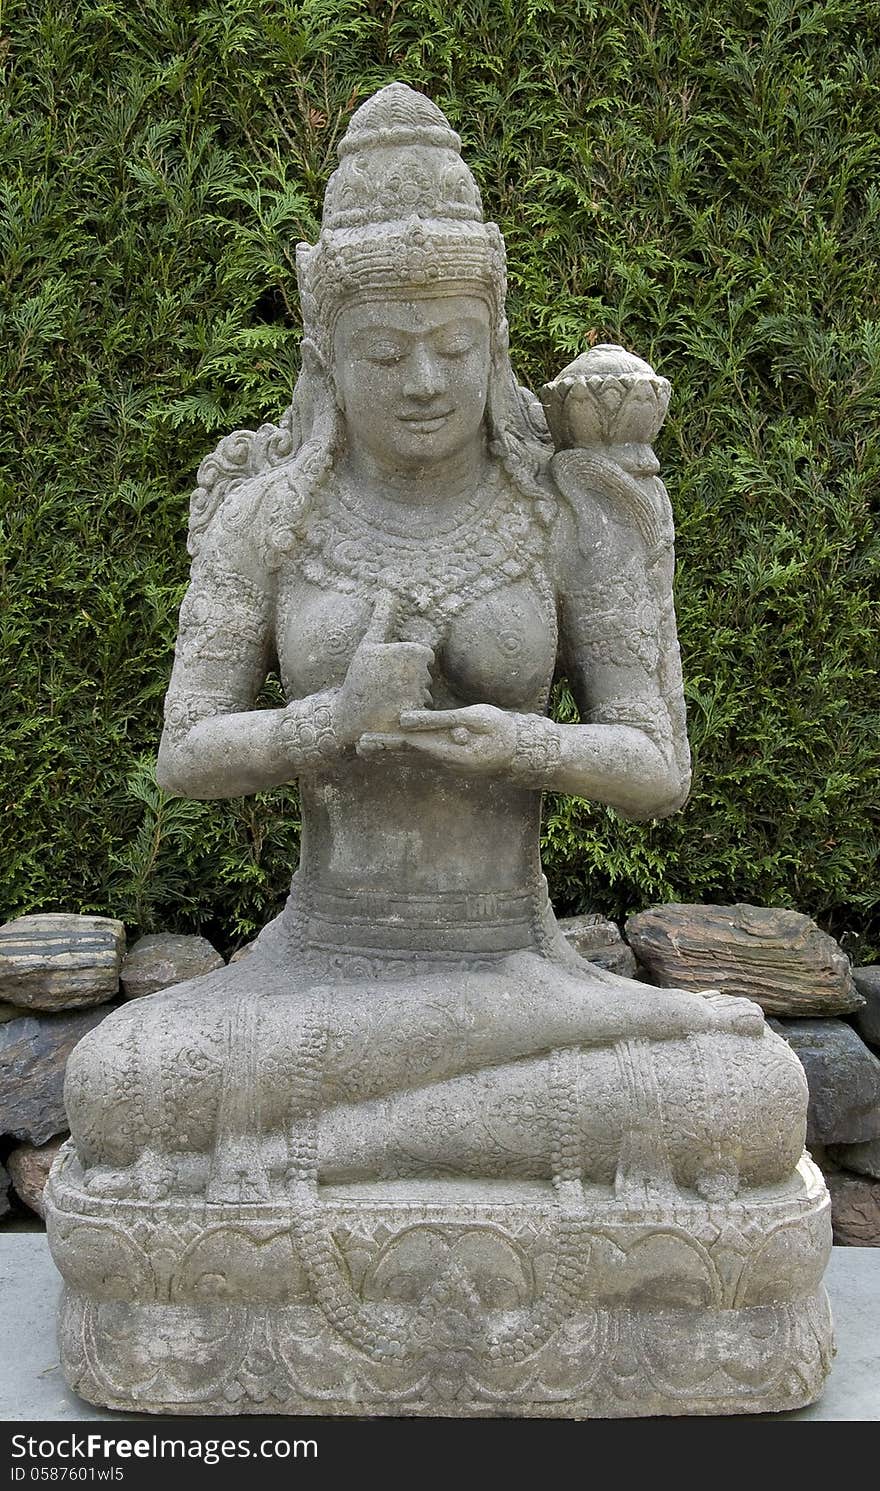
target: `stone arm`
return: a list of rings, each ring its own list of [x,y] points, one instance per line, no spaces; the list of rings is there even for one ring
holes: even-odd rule
[[[632,819],[670,815],[685,803],[690,783],[690,764],[672,590],[673,561],[671,513],[663,484],[655,479],[643,484],[609,471],[609,485],[601,486],[602,469],[583,452],[569,452],[554,461],[555,474],[567,500],[559,530],[560,665],[568,680],[583,723],[557,726],[558,754],[542,785],[604,802]]]
[[[394,597],[380,592],[371,621],[340,686],[293,700],[284,708],[254,709],[275,649],[275,601],[273,576],[260,558],[254,538],[259,494],[244,487],[225,501],[196,555],[189,586],[181,608],[174,666],[165,704],[165,724],[157,761],[157,779],[162,787],[178,796],[211,799],[255,793],[323,769],[351,751],[362,733],[395,724],[401,710],[428,702],[432,651],[424,645],[394,641]]]
[[[317,695],[295,701],[285,709],[253,709],[254,702],[265,680],[274,649],[274,589],[248,538],[245,523],[228,520],[244,516],[238,503],[239,512],[218,514],[193,564],[191,579],[181,608],[174,666],[165,704],[165,724],[158,755],[157,779],[162,787],[176,795],[208,800],[252,793],[290,782],[326,751],[337,752],[327,696]]]

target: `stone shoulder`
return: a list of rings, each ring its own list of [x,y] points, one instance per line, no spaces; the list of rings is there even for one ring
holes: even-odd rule
[[[635,481],[618,466],[591,451],[572,450],[556,454],[550,466],[558,501],[552,539],[562,574],[575,567],[582,572],[585,561],[598,578],[619,566],[649,568],[672,551],[674,534],[671,508],[664,486],[658,479],[648,484]]]
[[[286,484],[286,474],[281,467],[260,472],[239,482],[226,493],[200,538],[193,562],[193,577],[211,570],[230,575],[241,574],[256,583],[270,584],[271,567],[268,561],[268,530],[271,513],[275,508],[280,480]]]

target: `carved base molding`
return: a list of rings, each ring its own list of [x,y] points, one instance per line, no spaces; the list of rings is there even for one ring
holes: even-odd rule
[[[833,1353],[829,1307],[821,1279],[830,1249],[829,1208],[822,1178],[805,1156],[792,1183],[721,1205],[668,1196],[635,1204],[604,1189],[429,1181],[299,1190],[267,1203],[232,1206],[179,1197],[169,1202],[110,1201],[89,1196],[70,1150],[61,1156],[50,1181],[50,1245],[66,1283],[61,1316],[61,1363],[70,1387],[91,1402],[118,1409],[175,1414],[311,1414],[568,1417],[755,1413],[800,1407],[820,1396]]]

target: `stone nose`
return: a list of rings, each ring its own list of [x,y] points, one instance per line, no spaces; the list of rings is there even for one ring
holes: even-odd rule
[[[406,375],[402,391],[406,397],[427,401],[444,391],[445,381],[443,370],[438,359],[429,346],[421,342],[413,347],[407,360]]]

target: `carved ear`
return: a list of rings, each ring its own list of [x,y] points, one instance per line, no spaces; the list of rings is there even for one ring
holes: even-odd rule
[[[501,315],[493,327],[492,340],[492,359],[499,363],[507,360],[509,356],[509,324],[505,316]]]
[[[326,376],[328,371],[325,361],[315,342],[309,337],[304,337],[301,343],[302,369],[309,374],[317,376]]]
[[[328,389],[334,401],[338,403],[335,380],[324,356],[312,338],[306,336],[301,343],[301,370],[295,389],[294,400],[299,412],[304,441],[311,435],[318,412],[325,405]]]
[[[338,408],[343,412],[343,401],[330,362],[323,354],[314,340],[310,337],[305,337],[301,344],[302,365],[300,379],[306,389],[315,389],[322,384],[329,389]],[[317,401],[313,393],[310,402],[313,407]]]

